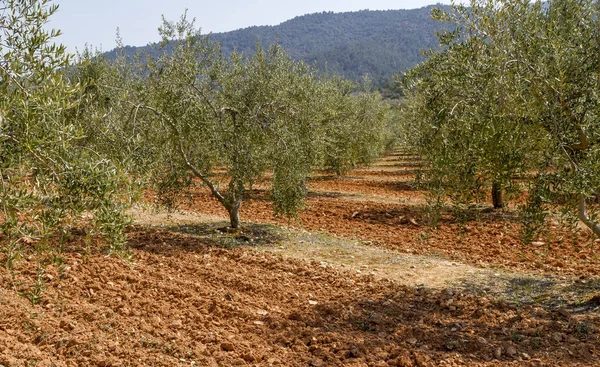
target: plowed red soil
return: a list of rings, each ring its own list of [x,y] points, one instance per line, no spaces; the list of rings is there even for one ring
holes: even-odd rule
[[[537,270],[549,273],[572,274],[583,276],[600,276],[600,244],[591,240],[585,234],[571,234],[558,228],[549,228],[554,231],[550,238],[530,244],[522,244],[519,238],[519,225],[508,220],[484,217],[475,222],[458,225],[449,220],[441,222],[439,229],[433,231],[422,217],[422,208],[413,205],[367,201],[345,200],[330,193],[319,195],[310,195],[306,204],[307,208],[301,213],[297,222],[292,225],[348,237],[356,236],[380,246],[404,252],[419,254],[442,254],[449,258],[476,264],[486,264],[514,269]],[[241,210],[242,218],[262,223],[287,224],[287,218],[278,219],[273,217],[268,200],[257,199],[255,194],[255,199],[245,203]],[[203,213],[223,215],[224,209],[207,193],[196,193],[191,208]]]
[[[320,263],[286,258],[248,248],[219,249],[211,238],[139,226],[130,228],[131,263],[96,249],[87,256],[73,243],[60,264],[46,265],[44,273],[37,273],[33,259],[23,259],[12,272],[0,268],[0,366],[425,366],[598,366],[600,316],[597,312],[600,297],[593,297],[575,311],[516,304],[463,293],[455,290],[431,290],[425,287],[406,287],[392,281],[335,269]],[[410,186],[410,175],[398,166],[398,156],[386,159],[373,168],[354,171],[346,178],[313,179],[306,209],[294,225],[347,237],[359,237],[376,245],[405,252],[442,255],[482,265],[493,265],[558,274],[575,274],[587,279],[598,273],[599,258],[594,253],[595,244],[583,235],[569,236],[558,228],[550,228],[552,236],[536,246],[521,246],[510,214],[481,214],[480,219],[459,227],[446,217],[437,232],[428,228],[418,203],[425,197]],[[269,223],[288,223],[272,217],[267,195],[258,191],[256,197],[242,208],[243,219]],[[198,212],[223,215],[223,210],[203,190],[197,190],[190,207]],[[44,291],[36,293],[36,278]]]
[[[528,366],[597,365],[599,317],[595,314],[573,315],[564,310],[548,312],[538,307],[519,307],[473,296],[399,286],[388,281],[362,277],[314,264],[241,249],[228,250],[212,248],[210,243],[189,236],[140,228],[129,234],[136,261],[132,266],[116,258],[92,254],[84,264],[77,254],[67,254],[65,270],[60,274],[52,267],[47,268],[47,285],[40,304],[33,306],[9,289],[2,289],[0,295],[0,364],[7,366],[245,366],[437,366],[520,365]]]
[[[353,171],[344,177],[320,175],[313,178],[308,184],[310,191],[305,210],[301,212],[298,219],[290,222],[287,218],[273,218],[267,190],[255,190],[251,199],[245,202],[240,211],[242,220],[293,226],[315,231],[322,231],[340,236],[360,238],[379,246],[408,253],[431,255],[442,255],[448,258],[473,264],[556,274],[567,274],[587,277],[600,275],[600,242],[583,231],[575,233],[566,230],[557,225],[549,225],[544,236],[531,244],[523,244],[519,238],[520,227],[512,211],[491,212],[490,208],[472,213],[473,219],[459,225],[451,215],[442,216],[438,229],[431,229],[424,209],[426,194],[413,187],[414,160],[395,154],[371,167]],[[199,188],[192,193],[193,200],[184,204],[184,208],[203,213],[224,216],[226,212],[205,188]]]

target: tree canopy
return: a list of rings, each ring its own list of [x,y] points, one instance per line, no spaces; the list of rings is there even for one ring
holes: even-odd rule
[[[60,34],[57,30],[47,31],[45,27],[49,18],[58,8],[45,0],[6,0],[0,9],[0,55],[0,147],[0,232],[4,264],[10,268],[24,250],[31,248],[44,251],[52,241],[63,244],[75,227],[84,228],[89,236],[103,235],[114,251],[122,251],[125,240],[123,229],[128,220],[122,211],[122,183],[120,172],[110,160],[81,144],[82,135],[77,123],[76,107],[79,103],[79,85],[71,82],[64,73],[71,62],[63,47],[52,42]]]
[[[431,188],[456,203],[467,203],[483,199],[491,184],[496,206],[502,207],[502,192],[508,193],[516,204],[525,193],[523,217],[531,235],[549,211],[557,206],[562,207],[563,218],[573,221],[577,217],[596,234],[600,236],[600,229],[593,220],[596,207],[588,214],[587,199],[597,196],[600,182],[599,115],[599,85],[600,79],[598,3],[590,0],[553,0],[549,2],[517,0],[474,0],[467,6],[454,4],[451,12],[439,10],[432,13],[436,19],[456,23],[456,31],[440,33],[442,51],[430,53],[428,60],[405,75],[404,81],[410,97],[405,109],[409,139],[427,160],[431,169],[427,173]]]
[[[224,56],[219,43],[202,34],[184,14],[178,22],[164,21],[159,31],[162,40],[152,52],[139,55],[137,63],[130,63],[126,54],[112,63],[88,54],[77,69],[77,78],[88,81],[90,93],[87,116],[103,116],[99,122],[88,121],[86,131],[91,143],[107,153],[119,146],[115,159],[128,165],[128,170],[150,179],[162,204],[174,204],[184,190],[198,183],[208,187],[214,198],[227,210],[232,228],[240,228],[239,210],[244,200],[250,197],[257,182],[267,178],[275,215],[296,216],[307,193],[306,178],[315,168],[324,167],[341,173],[357,164],[369,162],[383,151],[391,137],[387,132],[390,126],[388,108],[375,93],[361,91],[351,82],[324,76],[305,63],[292,60],[277,43],[264,50],[259,43],[251,54],[244,55],[234,52]]]
[[[367,10],[341,13],[324,12],[299,16],[275,26],[255,26],[228,32],[211,34],[211,39],[220,43],[224,56],[234,52],[250,55],[254,53],[256,45],[260,44],[265,49],[275,43],[279,44],[293,60],[305,62],[310,65],[316,65],[320,72],[338,76],[357,82],[368,76],[372,79],[375,86],[389,93],[388,95],[398,97],[398,92],[391,83],[394,73],[406,70],[424,60],[421,50],[436,47],[435,31],[442,29],[447,25],[431,20],[429,13],[432,6],[417,9],[407,9],[380,11]],[[119,51],[133,56],[140,48],[128,46],[107,53],[107,59],[114,59]],[[141,48],[151,53],[157,49],[150,45]]]

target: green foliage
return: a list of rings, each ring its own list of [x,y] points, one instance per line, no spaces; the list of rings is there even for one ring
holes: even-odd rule
[[[572,220],[579,204],[579,218],[595,232],[600,233],[586,211],[586,198],[596,195],[600,179],[598,123],[599,101],[598,5],[595,1],[559,0],[532,3],[524,0],[474,0],[469,6],[453,5],[451,13],[441,10],[432,12],[435,19],[457,23],[456,31],[441,33],[439,37],[443,51],[430,53],[428,60],[405,75],[405,83],[410,96],[405,108],[407,139],[428,161],[430,169],[427,173],[431,186],[456,203],[468,203],[485,200],[485,191],[493,184],[516,200],[525,187],[524,182],[530,182],[524,218],[529,233],[544,220],[549,204],[562,206]]]
[[[45,286],[43,277],[45,274],[44,268],[40,267],[37,274],[36,281],[34,284],[30,285],[28,289],[24,291],[20,292],[19,291],[20,295],[24,297],[30,302],[31,306],[35,306],[41,302],[43,293]]]
[[[356,91],[356,87],[348,81],[337,79],[323,81],[327,91],[321,98],[324,103],[324,124],[323,167],[341,175],[359,164],[368,164],[381,155],[390,143],[391,126],[394,122],[390,118],[390,107],[383,103],[378,94],[360,90]]]
[[[52,41],[60,31],[46,31],[45,26],[49,18],[58,8],[45,0],[6,0],[1,7],[0,48],[0,153],[0,238],[4,264],[11,269],[23,251],[55,251],[73,227],[83,227],[103,236],[115,250],[122,251],[126,242],[121,230],[128,219],[122,214],[120,200],[121,196],[120,173],[111,162],[82,145],[83,136],[72,110],[78,102],[79,86],[70,82],[63,72],[68,68],[70,57],[63,46],[55,45]]]
[[[174,206],[183,191],[197,183],[205,185],[228,212],[232,228],[240,227],[239,210],[243,201],[250,196],[257,181],[270,177],[274,213],[291,217],[296,216],[307,193],[306,178],[313,168],[326,164],[340,171],[359,163],[366,163],[381,153],[388,139],[388,109],[377,95],[363,91],[357,93],[351,83],[317,76],[316,70],[301,62],[293,61],[278,44],[265,50],[258,44],[252,54],[244,55],[233,52],[224,56],[218,43],[200,33],[184,14],[178,22],[165,21],[159,30],[162,40],[153,51],[138,59],[137,69],[128,69],[125,55],[112,67],[99,57],[85,57],[77,69],[76,77],[89,87],[83,110],[85,115],[102,116],[85,122],[88,139],[106,155],[117,146],[123,155],[111,155],[118,161],[144,166],[130,171],[149,178],[161,203]]]
[[[243,201],[252,191],[253,184],[269,170],[273,176],[272,194],[275,213],[294,216],[306,193],[304,182],[317,157],[318,119],[317,82],[312,70],[305,65],[291,60],[278,45],[266,51],[258,47],[252,57],[246,59],[234,52],[228,59],[222,56],[218,44],[199,33],[184,15],[178,23],[165,21],[159,32],[164,40],[159,44],[159,57],[148,56],[145,63],[147,79],[141,95],[133,106],[137,120],[152,127],[152,133],[145,136],[144,144],[155,147],[153,158],[153,180],[159,189],[157,193],[171,203],[181,189],[190,185],[193,177],[207,186],[229,213],[232,227],[239,227],[239,209]]]
[[[69,68],[69,78],[79,86],[76,105],[68,111],[72,120],[82,133],[82,138],[78,141],[78,145],[83,146],[101,156],[110,157],[111,161],[122,170],[127,172],[134,179],[139,179],[152,168],[150,164],[152,157],[156,154],[154,146],[143,144],[147,137],[153,133],[151,125],[142,123],[137,118],[138,110],[132,109],[131,100],[141,99],[145,78],[137,72],[135,65],[121,55],[114,62],[109,62],[100,54],[89,49],[85,50],[77,56],[77,62]]]

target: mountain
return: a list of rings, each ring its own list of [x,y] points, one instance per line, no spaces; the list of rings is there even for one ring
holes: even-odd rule
[[[438,44],[435,32],[449,26],[432,20],[429,14],[434,5],[418,9],[375,11],[366,10],[340,13],[326,12],[311,14],[297,17],[275,26],[255,26],[228,32],[212,34],[212,39],[221,42],[223,51],[226,55],[235,49],[239,52],[252,53],[259,42],[265,47],[277,41],[292,58],[314,64],[322,71],[342,75],[350,79],[359,80],[367,75],[378,85],[385,84],[394,73],[398,73],[415,65],[424,59],[421,53],[422,49],[436,48]],[[131,53],[136,52],[139,48],[127,46],[124,51]],[[114,57],[116,51],[110,51],[107,56]],[[144,49],[149,49],[153,45],[147,45]],[[435,5],[439,7],[447,7],[444,5]]]

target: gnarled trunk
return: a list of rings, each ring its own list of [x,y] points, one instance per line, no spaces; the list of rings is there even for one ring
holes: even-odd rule
[[[239,210],[241,206],[241,201],[237,201],[237,202],[226,207],[227,210],[229,214],[231,228],[235,229],[239,229],[241,224],[240,218],[239,215]]]
[[[492,184],[492,188],[491,192],[493,204],[494,209],[499,209],[504,207],[503,196],[502,188],[499,182],[495,181]]]

